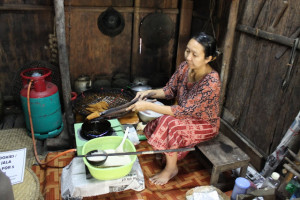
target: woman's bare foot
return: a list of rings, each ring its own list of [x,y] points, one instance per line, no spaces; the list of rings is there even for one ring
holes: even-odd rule
[[[171,169],[167,169],[167,167],[165,168],[159,173],[149,179],[153,184],[159,185],[163,185],[165,184],[171,179],[178,174],[178,170],[177,165],[176,167]]]

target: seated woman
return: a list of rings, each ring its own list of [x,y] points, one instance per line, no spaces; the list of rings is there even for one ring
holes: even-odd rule
[[[216,42],[214,38],[202,32],[191,38],[187,45],[185,52],[185,57],[186,61],[182,62],[164,88],[138,92],[135,98],[139,98],[139,101],[128,108],[127,110],[138,111],[151,110],[164,115],[148,123],[144,130],[149,143],[155,150],[174,149],[188,147],[192,147],[199,143],[214,138],[218,133],[220,124],[219,111],[220,82],[218,73],[208,64],[217,57]],[[177,160],[181,160],[186,156],[188,152],[173,152],[169,153],[165,153],[166,157],[166,166],[161,172],[150,178],[151,182],[158,185],[162,185],[167,183],[171,179],[178,174]],[[154,92],[153,98],[168,99],[176,98],[178,104],[170,106],[164,105],[159,105],[146,101],[144,97],[151,92]]]

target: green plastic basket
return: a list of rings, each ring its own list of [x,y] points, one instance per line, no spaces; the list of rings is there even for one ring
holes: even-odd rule
[[[109,180],[118,179],[125,176],[131,171],[133,164],[135,161],[137,157],[136,155],[130,155],[131,162],[128,164],[123,166],[117,167],[99,168],[92,165],[87,162],[86,158],[82,158],[85,164],[88,168],[92,176],[97,179],[102,180]],[[82,149],[82,154],[85,155],[89,152],[93,150],[99,150],[116,149],[122,141],[123,137],[117,136],[106,136],[104,137],[96,138],[89,141],[85,143]],[[124,152],[136,152],[135,146],[133,144],[130,140],[126,139],[124,143]]]

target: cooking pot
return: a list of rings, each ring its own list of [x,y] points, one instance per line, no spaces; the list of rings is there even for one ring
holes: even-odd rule
[[[75,80],[74,87],[75,92],[80,93],[89,89],[92,87],[92,83],[91,78],[87,75],[82,75],[80,76]]]
[[[142,77],[135,77],[133,81],[133,85],[147,85],[149,80],[149,79]]]
[[[100,75],[96,75],[93,83],[93,88],[103,88],[101,87],[107,88],[111,88],[111,77],[109,76]]]

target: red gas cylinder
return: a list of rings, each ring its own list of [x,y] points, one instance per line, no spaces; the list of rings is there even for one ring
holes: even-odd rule
[[[50,82],[51,70],[46,68],[30,68],[21,72],[21,76],[23,81],[23,88],[20,93],[22,105],[25,116],[25,120],[27,129],[31,131],[27,102],[27,95],[28,91],[29,81],[32,80],[33,82],[31,86],[29,95],[31,116],[32,118],[34,132],[37,139],[45,139],[49,137],[53,137],[59,134],[62,130],[63,125],[62,121],[61,108],[59,100],[59,96],[58,89],[56,85]]]

